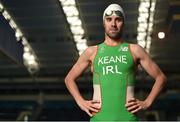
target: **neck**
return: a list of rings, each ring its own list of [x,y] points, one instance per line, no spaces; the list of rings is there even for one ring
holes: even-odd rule
[[[115,46],[124,42],[123,41],[122,39],[113,39],[106,36],[105,39],[104,43],[111,46]]]

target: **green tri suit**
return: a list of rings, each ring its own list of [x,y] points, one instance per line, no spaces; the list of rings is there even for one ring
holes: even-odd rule
[[[126,98],[126,94],[127,86],[134,86],[135,78],[134,72],[135,68],[134,61],[129,48],[129,44],[124,42],[116,46],[110,46],[104,43],[102,43],[98,45],[98,49],[93,63],[93,84],[96,85],[100,84],[101,94],[101,110],[92,117],[90,119],[91,122],[98,121],[128,121],[137,121],[137,117],[129,112],[128,112],[126,106],[125,108]]]

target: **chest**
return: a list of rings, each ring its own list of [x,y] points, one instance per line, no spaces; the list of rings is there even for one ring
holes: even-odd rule
[[[110,74],[108,73],[115,74],[121,74],[130,70],[133,69],[134,65],[133,58],[130,52],[128,47],[124,47],[108,48],[100,47],[94,59],[93,66],[93,70],[97,72],[101,73],[105,75]]]

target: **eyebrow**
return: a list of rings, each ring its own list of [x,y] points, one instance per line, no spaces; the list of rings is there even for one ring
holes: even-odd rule
[[[107,19],[108,18],[112,18],[112,16],[106,16],[105,18]],[[122,17],[118,16],[115,17],[117,18],[124,19]]]

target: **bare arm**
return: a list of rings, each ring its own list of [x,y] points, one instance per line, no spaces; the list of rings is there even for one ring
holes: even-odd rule
[[[145,51],[140,51],[143,53],[138,55],[142,55],[140,57],[140,62],[143,67],[149,75],[155,79],[155,82],[149,95],[145,101],[150,105],[151,105],[157,96],[160,92],[164,85],[166,81],[166,76],[164,74],[157,65],[157,63],[156,65],[154,61],[152,61],[152,60],[149,56]],[[138,49],[141,50],[142,50],[142,48]]]
[[[79,58],[72,68],[67,75],[65,79],[65,83],[68,89],[74,98],[77,102],[82,99],[83,99],[82,96],[81,96],[76,84],[75,81],[82,73],[87,67],[89,63],[88,55],[89,55],[87,51],[87,49]]]
[[[98,112],[98,109],[95,108],[97,107],[92,104],[99,101],[94,101],[92,100],[88,101],[84,100],[79,91],[75,81],[83,72],[88,66],[90,61],[90,58],[93,52],[93,51],[92,47],[89,47],[89,48],[85,50],[79,58],[77,62],[74,65],[67,75],[65,79],[65,83],[69,91],[74,98],[77,103],[81,109],[85,111],[90,116],[91,116],[93,115],[89,112],[91,111]]]
[[[151,106],[151,105],[160,92],[164,85],[166,81],[166,77],[159,67],[158,66],[150,57],[145,51],[143,48],[137,45],[133,45],[131,46],[133,50],[132,49],[133,56],[134,54],[135,59],[140,61],[140,63],[145,70],[150,76],[154,78],[155,82],[150,93],[147,98],[143,101],[138,101],[140,100],[134,99],[130,100],[129,104],[127,103],[126,105],[129,111],[132,111],[130,112],[134,113],[142,109],[146,109]]]

